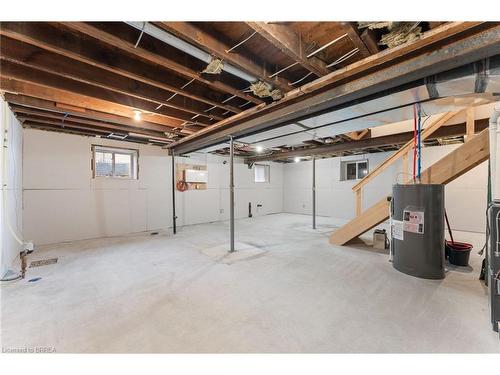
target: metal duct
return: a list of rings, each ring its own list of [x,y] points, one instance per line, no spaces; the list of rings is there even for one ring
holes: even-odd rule
[[[153,37],[198,59],[208,64],[212,61],[212,56],[208,53],[200,49],[169,33],[164,30],[153,25],[148,22],[138,22],[128,21],[125,23]],[[244,80],[253,83],[259,79],[237,68],[230,64],[225,62],[223,68],[223,70]]]
[[[491,115],[489,123],[489,133],[490,155],[490,169],[492,185],[492,201],[500,201],[500,173],[498,173],[498,167],[500,164],[498,150],[500,146],[500,137],[497,135],[500,131],[500,101],[495,106]]]
[[[279,127],[259,133],[237,137],[238,140],[255,145],[259,144],[265,147],[288,146],[298,145],[302,142],[316,138],[321,138],[408,120],[413,118],[412,104],[420,101],[425,114],[431,115],[459,109],[465,105],[458,105],[453,101],[435,100],[449,97],[468,96],[479,94],[494,94],[500,92],[500,54],[490,58],[431,76],[408,85],[406,89],[399,88],[391,91],[386,95],[382,93],[378,97],[331,111],[299,121],[308,128],[285,124]]]

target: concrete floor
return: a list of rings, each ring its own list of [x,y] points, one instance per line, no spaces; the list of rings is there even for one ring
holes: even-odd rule
[[[279,214],[236,221],[237,240],[249,247],[264,250],[248,257],[239,257],[230,262],[206,255],[206,251],[227,242],[228,223],[214,223],[183,227],[175,237],[167,233],[81,241],[42,247],[29,260],[59,257],[58,264],[28,269],[28,278],[19,282],[3,283],[1,287],[1,344],[3,348],[52,347],[59,352],[388,352],[500,352],[500,339],[491,329],[486,289],[478,280],[480,257],[474,256],[469,269],[450,269],[444,281],[421,280],[393,270],[387,255],[365,246],[335,247],[328,244],[329,218],[319,218],[320,231],[310,230],[310,216]],[[483,241],[483,235],[456,233],[457,240],[470,240],[476,245]],[[28,283],[28,279],[36,276],[43,277],[39,282]]]

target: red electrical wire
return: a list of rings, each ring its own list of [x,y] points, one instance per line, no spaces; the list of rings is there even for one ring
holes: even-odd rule
[[[414,129],[413,148],[413,180],[415,183],[416,177],[416,163],[417,143],[417,123],[416,110],[416,106],[415,103],[413,107],[414,117]]]

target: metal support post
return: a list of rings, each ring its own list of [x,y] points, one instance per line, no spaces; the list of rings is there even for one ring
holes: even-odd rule
[[[230,186],[229,184],[230,192],[230,248],[229,252],[235,252],[234,233],[234,143],[232,135],[230,138]]]
[[[172,168],[172,210],[173,230],[173,234],[176,234],[176,218],[177,220],[176,213],[175,190],[175,161],[175,159],[174,150],[171,150]]]
[[[316,229],[316,159],[314,154],[312,157],[312,225],[313,229]]]

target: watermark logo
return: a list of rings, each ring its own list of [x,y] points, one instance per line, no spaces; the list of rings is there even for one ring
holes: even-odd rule
[[[48,353],[56,353],[56,348],[51,346],[37,346],[35,347],[28,347],[14,348],[2,347],[2,353],[16,353],[14,354],[21,353],[33,354]]]

